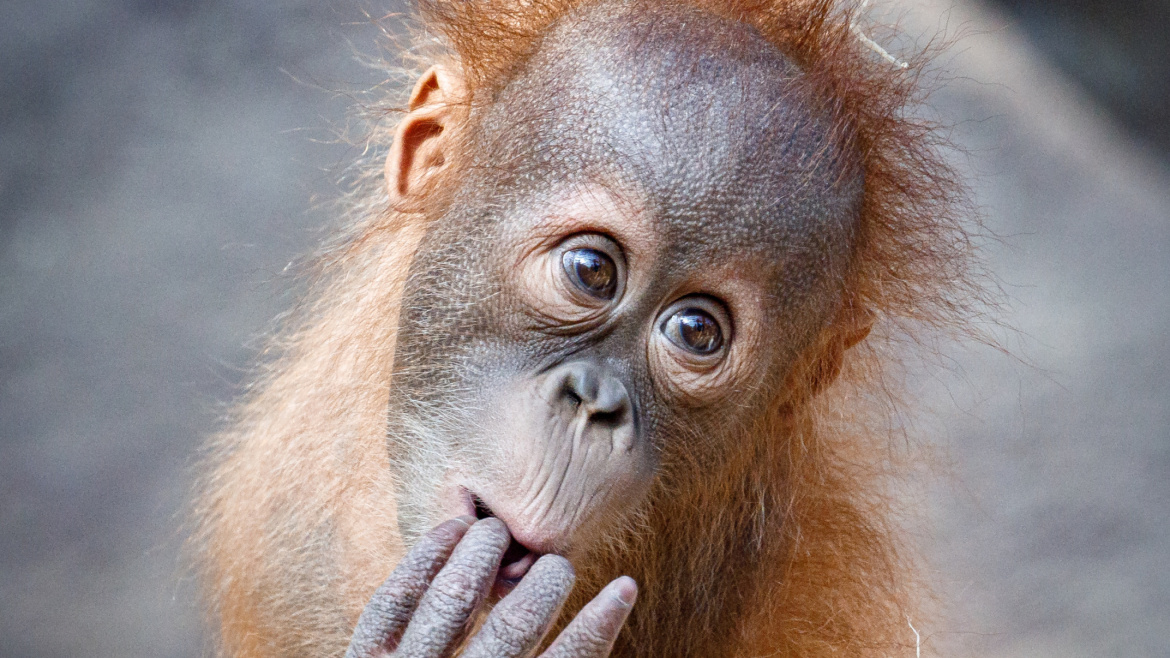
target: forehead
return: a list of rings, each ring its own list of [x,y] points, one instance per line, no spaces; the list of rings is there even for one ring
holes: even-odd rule
[[[807,88],[800,70],[752,28],[692,9],[639,10],[637,3],[603,3],[568,18],[555,29],[524,69],[502,90],[483,119],[483,133],[494,143],[488,151],[506,160],[525,193],[535,194],[600,184],[632,199],[657,226],[661,251],[701,259],[737,255],[743,260],[769,262],[782,253],[786,262],[803,254],[818,258],[845,254],[852,240],[861,194],[861,177]]]

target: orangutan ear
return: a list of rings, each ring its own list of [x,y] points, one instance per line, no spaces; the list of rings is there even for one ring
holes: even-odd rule
[[[876,318],[873,312],[859,306],[850,306],[842,309],[834,323],[834,334],[826,346],[812,375],[811,392],[815,394],[829,387],[840,375],[845,352],[865,339],[870,333]]]
[[[462,80],[457,73],[443,66],[434,66],[421,76],[412,93],[408,107],[409,111],[399,125],[385,167],[386,182],[391,203],[400,210],[418,210],[422,200],[427,196],[428,184],[447,167],[453,155],[454,137],[464,115],[465,101],[465,90]]]
[[[870,334],[876,319],[875,313],[863,307],[853,307],[848,310],[846,315],[841,318],[840,331],[842,351],[849,349],[862,341]]]

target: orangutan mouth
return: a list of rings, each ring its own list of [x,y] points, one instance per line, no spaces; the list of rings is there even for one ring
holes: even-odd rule
[[[500,568],[497,577],[498,585],[503,585],[509,589],[515,586],[540,556],[540,555],[519,542],[513,537],[501,560]],[[486,503],[472,493],[476,519],[483,519],[497,516]]]

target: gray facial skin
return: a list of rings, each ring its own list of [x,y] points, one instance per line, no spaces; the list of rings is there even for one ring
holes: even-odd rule
[[[430,228],[412,265],[404,295],[389,410],[389,449],[400,487],[399,524],[409,546],[437,548],[427,530],[450,516],[489,517],[468,531],[490,522],[502,544],[492,549],[471,589],[482,593],[491,571],[501,592],[551,558],[571,557],[638,510],[659,474],[664,455],[683,450],[695,464],[716,464],[724,455],[723,437],[756,419],[775,396],[796,357],[837,312],[860,205],[862,180],[854,161],[834,139],[793,64],[749,27],[690,10],[638,11],[628,3],[606,2],[565,18],[548,36],[540,49],[487,104],[471,113],[472,161],[451,209]],[[575,254],[612,263],[611,290],[591,293],[571,266]],[[447,558],[425,561],[406,579],[424,589]],[[465,610],[432,615],[427,628],[461,624],[476,606],[471,598]],[[605,614],[620,627],[624,614],[611,597]],[[558,602],[532,628],[555,619]],[[536,580],[534,570],[505,602]],[[530,586],[555,589],[551,575]]]

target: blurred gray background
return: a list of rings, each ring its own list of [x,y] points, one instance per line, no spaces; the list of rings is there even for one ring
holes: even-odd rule
[[[332,140],[331,126],[344,124],[349,100],[327,90],[359,90],[379,78],[356,63],[349,39],[363,52],[375,52],[376,35],[355,1],[6,0],[0,7],[0,656],[119,655],[193,656],[207,647],[177,556],[182,539],[178,521],[193,452],[241,384],[256,338],[295,293],[283,268],[318,243],[331,218],[313,200],[334,198],[339,170],[355,153]],[[952,465],[952,475],[929,490],[930,529],[921,531],[935,580],[954,605],[947,619],[921,627],[933,646],[949,654],[992,656],[1170,656],[1170,387],[1170,131],[1170,3],[1165,0],[1006,0],[1000,5],[935,0],[903,0],[896,5],[910,34],[964,33],[943,61],[955,78],[933,101],[966,153],[956,160],[972,180],[992,233],[986,253],[1011,299],[1004,319],[1019,330],[1004,338],[1018,359],[988,349],[955,349],[945,370],[917,377],[911,384],[930,412],[918,425]],[[377,16],[398,6],[364,5]]]

